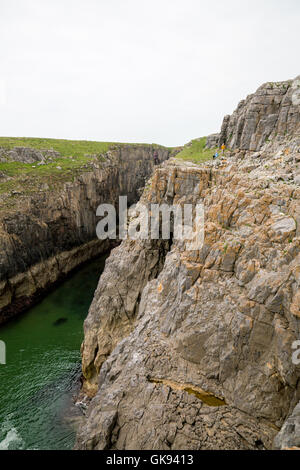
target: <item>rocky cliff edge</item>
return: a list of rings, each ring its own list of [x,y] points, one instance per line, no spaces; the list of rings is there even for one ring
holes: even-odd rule
[[[234,136],[231,147],[219,161],[196,165],[172,159],[157,170],[145,190],[141,202],[176,204],[203,202],[205,209],[205,236],[203,248],[189,252],[180,240],[125,241],[111,252],[84,325],[85,335],[82,351],[84,382],[83,391],[92,398],[85,421],[78,434],[76,449],[267,449],[299,445],[299,434],[294,421],[300,417],[295,411],[300,398],[299,367],[292,359],[294,341],[300,338],[300,188],[299,102],[292,105],[289,101],[287,122],[293,123],[290,135],[261,140],[259,131],[248,131],[248,124],[239,125],[235,115],[230,121]],[[262,99],[268,101],[289,100],[292,81],[287,90],[281,85],[266,86],[247,101],[250,107]],[[265,116],[277,114],[265,103]],[[294,427],[285,425],[289,415]],[[243,116],[245,105],[239,107]]]

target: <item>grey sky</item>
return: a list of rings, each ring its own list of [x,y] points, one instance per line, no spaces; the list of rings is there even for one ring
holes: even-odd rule
[[[132,142],[155,142],[167,145],[181,145],[194,138],[219,130],[224,115],[232,112],[238,102],[264,82],[272,80],[278,81],[293,78],[300,74],[299,58],[300,28],[300,0],[91,0],[0,0],[0,136],[49,137]]]

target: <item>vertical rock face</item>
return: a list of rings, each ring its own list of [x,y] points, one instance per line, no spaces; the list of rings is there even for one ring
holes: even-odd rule
[[[267,83],[261,86],[256,92],[240,102],[234,113],[230,116],[225,116],[222,127],[220,137],[219,144],[225,143],[229,148],[234,149],[250,150],[254,151],[259,150],[270,140],[276,137],[280,138],[299,136],[300,132],[300,77],[293,80],[275,83]]]
[[[97,162],[83,172],[54,190],[46,189],[38,189],[30,195],[22,194],[17,195],[15,204],[12,208],[5,205],[4,194],[0,215],[0,323],[30,304],[36,295],[52,283],[78,265],[108,249],[110,244],[96,239],[96,207],[102,203],[110,203],[117,207],[119,195],[127,195],[129,203],[135,202],[139,196],[139,190],[144,187],[145,181],[153,171],[153,150],[151,146],[135,145],[124,145],[107,153],[105,162]],[[36,158],[37,151],[22,149],[17,152],[17,161],[23,158],[24,163]],[[162,148],[158,148],[159,159],[162,161],[169,157],[169,150]],[[11,151],[7,158],[14,158]],[[12,196],[7,195],[7,201]]]
[[[288,118],[293,133],[280,141],[276,139],[258,152],[239,150],[237,140],[232,143],[235,150],[228,151],[220,160],[198,166],[171,159],[156,171],[141,200],[143,204],[179,204],[203,202],[205,210],[204,244],[200,250],[190,251],[184,241],[177,240],[125,241],[113,250],[100,281],[84,327],[85,337],[82,347],[84,392],[94,396],[88,410],[86,421],[78,433],[76,449],[270,449],[277,434],[300,400],[299,376],[300,366],[292,361],[294,341],[300,339],[300,188],[298,179],[300,172],[300,156],[296,130],[299,123]],[[298,431],[289,432],[288,447],[297,446]],[[255,128],[250,135],[256,150],[261,144]],[[249,127],[242,126],[245,143]],[[238,122],[233,129],[236,136],[240,135]],[[276,446],[281,447],[282,438],[278,437]],[[242,145],[249,149],[250,142]]]

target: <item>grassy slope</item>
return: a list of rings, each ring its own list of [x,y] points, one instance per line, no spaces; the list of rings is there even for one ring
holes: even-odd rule
[[[22,190],[22,193],[29,193],[37,188],[40,184],[47,183],[50,189],[58,184],[58,183],[71,180],[80,172],[88,170],[91,162],[91,159],[87,157],[78,157],[73,160],[64,158],[56,159],[44,165],[38,166],[36,164],[28,164],[16,162],[0,163],[0,172],[12,179],[2,182],[0,181],[0,194],[13,190]]]
[[[176,155],[176,158],[183,160],[190,161],[197,163],[201,163],[211,159],[217,149],[205,149],[206,141],[206,137],[201,137],[203,138],[193,140],[183,148],[183,150]]]
[[[105,160],[103,154],[113,147],[127,144],[106,142],[84,141],[56,139],[30,138],[0,137],[0,147],[5,149],[10,150],[17,146],[34,148],[41,151],[54,150],[60,153],[61,157],[57,158],[48,159],[46,165],[37,165],[38,162],[29,164],[11,161],[5,162],[0,162],[0,195],[12,191],[19,191],[23,194],[30,194],[46,183],[50,189],[55,188],[57,185],[66,181],[72,181],[76,175],[92,168],[91,163],[100,162]],[[1,174],[11,179],[1,181]],[[133,144],[136,145],[147,145],[145,144]]]
[[[97,154],[100,161],[104,159],[100,155],[108,150],[112,144],[99,142],[77,141],[73,141],[54,139],[26,138],[12,138],[0,137],[0,147],[9,150],[13,149],[16,146],[28,147],[40,150],[54,150],[60,153],[61,157],[50,160],[44,165],[37,165],[38,162],[29,164],[18,162],[0,162],[0,172],[12,179],[0,182],[0,194],[6,193],[13,190],[22,192],[22,194],[27,194],[35,190],[43,184],[47,183],[50,189],[55,187],[61,182],[72,180],[78,173],[87,170],[92,160],[91,154]]]

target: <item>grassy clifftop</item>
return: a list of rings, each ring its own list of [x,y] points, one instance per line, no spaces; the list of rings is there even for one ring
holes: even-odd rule
[[[182,160],[191,161],[197,163],[201,163],[205,161],[210,160],[215,153],[216,149],[205,149],[206,141],[206,137],[201,137],[203,138],[196,139],[185,145],[181,151],[175,157]]]
[[[54,189],[59,185],[67,181],[71,181],[80,174],[100,167],[106,159],[106,153],[116,147],[132,145],[137,146],[162,147],[155,144],[130,144],[106,142],[72,140],[37,138],[28,138],[0,137],[0,195],[10,194],[4,203],[3,197],[0,205],[11,205],[20,194],[25,195],[36,191],[40,189]],[[28,149],[33,149],[41,153],[42,159],[30,163],[26,163],[22,161],[15,161],[10,152],[21,147]]]
[[[0,137],[0,147],[10,150],[17,146],[31,148],[42,151],[51,149],[60,153],[64,157],[72,156],[75,157],[82,157],[85,155],[89,155],[107,152],[112,145],[122,145],[109,142],[102,142],[78,140],[55,139],[45,138]]]
[[[46,183],[51,186],[62,181],[72,180],[77,173],[88,169],[94,160],[103,161],[104,159],[103,154],[109,150],[114,144],[106,142],[100,142],[78,141],[54,139],[30,138],[22,138],[0,137],[0,148],[8,151],[12,150],[16,147],[25,147],[40,151],[46,157],[42,165],[38,162],[30,163],[25,163],[17,161],[13,161],[9,158],[5,161],[0,161],[0,194],[13,190],[25,192],[29,192],[41,184]],[[58,154],[47,156],[48,151],[58,152]]]

